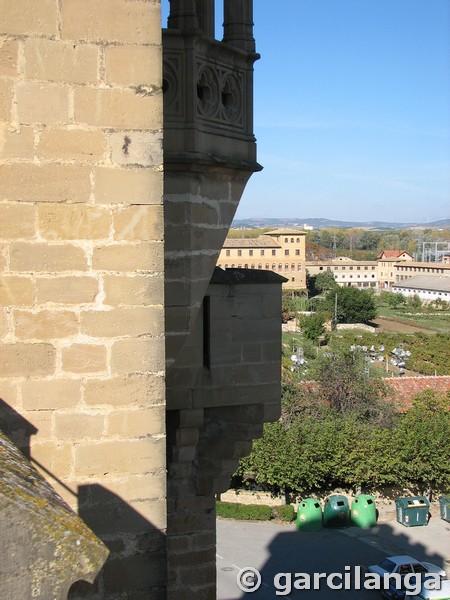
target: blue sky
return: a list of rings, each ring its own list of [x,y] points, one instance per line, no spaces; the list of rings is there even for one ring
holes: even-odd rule
[[[277,0],[254,0],[255,39],[261,58],[255,65],[255,131],[258,147],[258,160],[265,170],[253,175],[245,191],[235,219],[254,217],[330,218],[342,220],[431,221],[450,217],[450,0]]]
[[[320,217],[343,220],[427,221],[450,217],[450,0],[278,0],[254,0],[255,39],[262,59],[255,64],[255,129],[258,145],[258,160],[265,167],[261,173],[252,175],[235,218],[260,217]]]

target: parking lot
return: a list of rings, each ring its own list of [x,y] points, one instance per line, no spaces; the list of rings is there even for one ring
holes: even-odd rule
[[[408,554],[420,560],[427,560],[444,568],[450,577],[450,523],[434,516],[426,527],[406,527],[393,520],[379,522],[376,526],[369,529],[353,527],[342,529],[326,529],[316,532],[298,532],[293,524],[286,525],[269,522],[261,523],[217,520],[217,566],[218,600],[242,600],[249,597],[267,600],[280,596],[288,598],[309,597],[325,600],[333,593],[335,599],[341,598],[367,600],[381,597],[378,591],[364,588],[365,568],[389,555]],[[257,569],[261,575],[261,584],[258,590],[251,593],[242,591],[237,584],[237,578],[240,571],[248,567]],[[314,586],[314,573],[341,574],[330,580],[335,588],[342,584],[342,589],[329,589],[325,577],[318,580],[319,589],[304,589],[307,584],[307,577],[296,578],[303,589],[295,589],[296,573],[310,576],[310,586]],[[358,572],[361,578],[358,591]]]

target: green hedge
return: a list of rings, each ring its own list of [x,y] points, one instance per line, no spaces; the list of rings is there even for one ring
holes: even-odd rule
[[[277,506],[272,508],[272,513],[275,518],[283,521],[290,522],[295,519],[295,513],[293,505],[283,505],[281,506]]]
[[[273,507],[265,505],[242,504],[218,501],[216,504],[216,515],[223,518],[229,518],[237,520],[253,520],[266,521],[274,518],[289,522],[295,519],[294,507],[289,505]]]
[[[217,501],[216,506],[216,514],[221,517],[244,520],[270,520],[272,514],[272,510],[270,506],[260,505],[248,505]]]

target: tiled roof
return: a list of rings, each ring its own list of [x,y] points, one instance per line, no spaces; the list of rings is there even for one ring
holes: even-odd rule
[[[350,259],[346,260],[334,259],[327,260],[306,260],[306,267],[311,266],[348,266],[346,265],[355,266],[377,266],[377,261],[363,260],[356,260]]]
[[[392,288],[425,290],[445,292],[450,292],[450,277],[446,276],[426,275],[417,275],[400,282],[396,282]]]
[[[387,259],[396,259],[400,257],[400,256],[404,254],[408,254],[410,256],[408,252],[401,250],[385,250],[387,251],[382,251],[378,257],[379,260],[382,256],[383,257]]]
[[[386,380],[393,389],[395,395],[394,397],[399,406],[400,410],[404,411],[412,405],[412,399],[420,393],[426,390],[445,391],[450,391],[450,376],[440,376],[404,377],[395,377]]]
[[[450,272],[450,263],[436,262],[420,262],[410,261],[406,262],[400,261],[397,266],[402,267],[422,268],[423,269],[428,268],[439,269],[443,269]]]
[[[272,248],[280,248],[280,244],[271,238],[261,236],[256,238],[226,238],[222,248],[251,248],[258,247],[265,248],[269,247]]]
[[[394,377],[383,379],[392,389],[392,394],[388,394],[387,400],[389,399],[396,403],[399,412],[404,412],[412,406],[412,399],[420,393],[426,390],[433,390],[441,392],[450,391],[450,376],[434,376],[404,377]],[[318,384],[314,381],[302,381],[301,385],[309,391],[316,391]],[[450,409],[450,399],[449,401],[449,411]]]
[[[274,236],[281,235],[306,235],[306,231],[302,229],[297,229],[294,228],[290,229],[278,229],[266,232],[262,235]]]

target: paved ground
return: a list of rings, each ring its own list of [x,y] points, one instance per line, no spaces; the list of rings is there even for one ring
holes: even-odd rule
[[[341,573],[352,570],[352,586],[354,586],[353,574],[358,566],[364,572],[366,566],[378,562],[386,556],[396,554],[409,554],[419,559],[427,560],[445,568],[450,577],[450,524],[434,515],[426,527],[406,527],[389,518],[386,512],[375,527],[367,530],[354,527],[335,530],[327,529],[317,532],[297,532],[294,525],[217,520],[217,548],[218,600],[243,600],[250,595],[241,591],[236,584],[238,572],[245,567],[253,567],[260,571],[263,583],[259,589],[249,597],[253,600],[272,600],[277,597],[274,582],[277,573],[314,573],[318,572]],[[334,599],[361,600],[374,600],[380,596],[378,591],[362,589],[333,590]],[[314,593],[317,600],[327,600],[332,590],[322,585],[316,590],[287,590],[286,598],[311,597]]]

